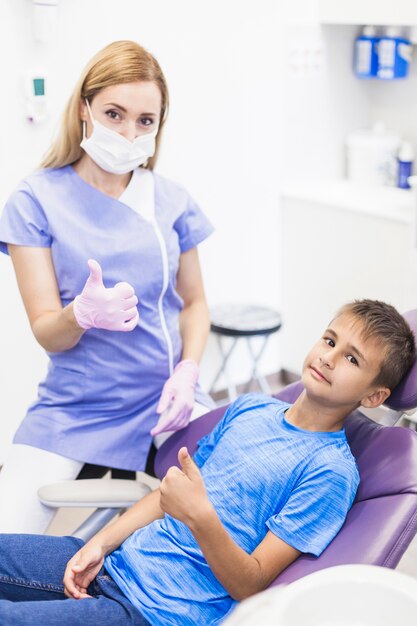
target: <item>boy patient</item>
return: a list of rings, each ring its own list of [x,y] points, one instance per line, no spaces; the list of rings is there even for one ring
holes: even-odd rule
[[[239,601],[265,588],[303,552],[318,556],[338,533],[352,504],[360,478],[343,429],[345,417],[358,407],[374,408],[385,401],[415,360],[414,336],[404,318],[393,307],[379,301],[361,300],[343,306],[305,358],[302,371],[303,392],[293,405],[261,394],[246,394],[233,403],[211,433],[201,439],[193,460],[185,447],[178,451],[179,468],[171,466],[159,487],[85,544],[78,538],[28,535],[2,535],[0,542],[0,625],[54,624],[171,625],[219,625]]]

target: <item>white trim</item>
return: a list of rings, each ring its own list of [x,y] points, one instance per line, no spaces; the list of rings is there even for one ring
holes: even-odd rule
[[[158,302],[158,307],[162,329],[167,343],[169,363],[169,374],[172,375],[174,366],[173,361],[174,360],[173,353],[173,347],[170,335],[168,329],[163,309],[163,298],[166,292],[168,285],[169,268],[168,261],[168,257],[165,242],[158,224],[155,217],[152,221],[160,247],[163,269],[163,286]]]
[[[130,182],[118,200],[131,208],[144,219],[150,222],[154,220],[155,209],[154,180],[152,173],[148,170],[141,168],[136,168],[133,172]]]
[[[136,168],[133,173],[131,180],[119,200],[131,208],[139,215],[153,226],[158,242],[161,254],[163,271],[163,283],[161,292],[158,301],[158,310],[160,318],[162,330],[166,341],[169,361],[169,374],[173,374],[174,360],[172,341],[168,329],[163,308],[163,299],[168,288],[169,274],[169,267],[168,256],[165,241],[155,215],[155,189],[154,178],[151,172],[142,168]]]

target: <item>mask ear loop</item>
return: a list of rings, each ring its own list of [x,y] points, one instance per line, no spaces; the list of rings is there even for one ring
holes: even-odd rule
[[[87,98],[84,98],[90,117],[90,119],[93,123],[94,122],[94,118],[93,118],[89,102]]]
[[[94,118],[93,118],[89,102],[87,98],[84,98],[90,118],[91,121],[93,126],[94,126]],[[87,139],[86,138],[86,120],[82,120],[82,126],[83,140]]]

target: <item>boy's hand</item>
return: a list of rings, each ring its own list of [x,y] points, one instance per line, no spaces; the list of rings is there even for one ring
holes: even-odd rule
[[[104,552],[99,546],[95,546],[90,544],[87,544],[73,556],[68,563],[65,572],[63,581],[64,585],[64,593],[68,598],[77,599],[88,598],[92,597],[87,593],[88,586],[94,579],[102,567],[104,560]]]
[[[178,459],[182,469],[174,466],[168,470],[160,486],[160,505],[162,510],[166,513],[188,525],[201,519],[204,519],[207,514],[212,508],[211,504],[207,496],[203,480],[200,473],[199,469],[189,454],[187,448],[183,446],[178,453]]]

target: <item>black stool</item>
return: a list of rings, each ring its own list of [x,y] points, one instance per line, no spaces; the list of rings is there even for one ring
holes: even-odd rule
[[[222,358],[222,363],[212,383],[209,394],[213,392],[214,387],[222,374],[225,376],[229,398],[230,402],[237,397],[236,387],[230,381],[227,370],[227,364],[239,340],[245,339],[250,354],[252,366],[252,372],[245,389],[248,389],[251,379],[257,379],[262,391],[268,394],[272,392],[266,379],[258,374],[258,363],[266,347],[269,337],[280,329],[282,324],[280,314],[276,311],[267,307],[253,305],[232,304],[222,305],[211,309],[211,330],[216,336]],[[250,340],[254,337],[264,337],[261,347],[256,353]],[[224,347],[223,340],[226,336],[233,339],[228,349]]]

